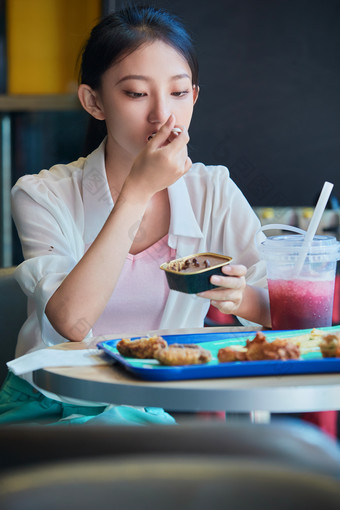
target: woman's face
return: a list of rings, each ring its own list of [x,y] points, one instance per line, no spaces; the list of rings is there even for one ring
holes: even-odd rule
[[[193,107],[198,95],[198,89],[192,85],[192,75],[189,65],[183,56],[170,46],[160,41],[156,41],[149,44],[145,44],[119,62],[114,65],[103,74],[100,88],[97,92],[97,101],[100,106],[107,125],[108,135],[116,150],[119,149],[133,158],[140,152],[148,141],[149,136],[158,131],[172,113],[175,117],[177,126],[184,125],[188,130],[193,111]]]

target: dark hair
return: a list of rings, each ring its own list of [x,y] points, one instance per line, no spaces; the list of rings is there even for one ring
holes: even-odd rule
[[[129,54],[145,43],[160,40],[170,45],[185,58],[192,72],[192,85],[198,85],[198,62],[191,38],[177,17],[162,9],[148,6],[138,6],[134,5],[108,15],[101,20],[92,30],[89,38],[83,49],[80,72],[80,82],[88,85],[95,89],[99,88],[102,74],[115,63]]]

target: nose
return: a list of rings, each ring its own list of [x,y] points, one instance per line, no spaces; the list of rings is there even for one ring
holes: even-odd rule
[[[152,99],[148,116],[148,122],[155,124],[164,124],[169,117],[171,113],[170,108],[165,98],[159,96]]]

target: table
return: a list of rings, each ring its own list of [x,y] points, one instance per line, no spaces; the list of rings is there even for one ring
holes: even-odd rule
[[[64,396],[92,401],[148,407],[162,407],[171,412],[225,411],[234,415],[250,414],[252,421],[267,421],[268,413],[283,413],[334,410],[340,409],[340,374],[285,375],[257,377],[226,378],[163,382],[145,381],[137,378],[118,365],[98,365],[100,366],[46,368],[35,371],[33,375],[34,382],[43,389]],[[67,343],[56,347],[68,349],[80,349],[90,347],[81,343]],[[231,327],[223,328],[205,328],[203,332],[216,331],[239,331],[245,328]],[[159,334],[176,334],[178,330],[162,330]],[[203,331],[195,329],[189,332]]]

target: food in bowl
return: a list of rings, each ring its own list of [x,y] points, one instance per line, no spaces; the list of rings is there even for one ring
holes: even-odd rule
[[[161,265],[160,268],[165,271],[168,283],[170,289],[186,293],[197,293],[216,288],[216,286],[209,281],[213,274],[222,275],[222,267],[230,263],[231,257],[214,253],[207,253],[192,254],[191,255],[170,261]]]

